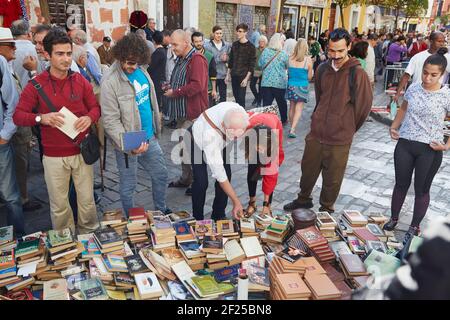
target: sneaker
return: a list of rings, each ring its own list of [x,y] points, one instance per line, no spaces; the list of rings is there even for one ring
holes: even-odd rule
[[[392,219],[392,218],[383,226],[383,230],[389,231],[393,231],[395,228],[398,222],[398,219]]]
[[[408,231],[405,235],[403,242],[403,246],[405,246],[413,236],[418,236],[420,233],[420,227],[414,227],[410,226]]]
[[[293,201],[287,204],[283,207],[283,210],[288,211],[292,211],[296,209],[304,208],[305,209],[309,209],[313,207],[314,206],[311,200],[305,203],[301,203],[296,200]]]

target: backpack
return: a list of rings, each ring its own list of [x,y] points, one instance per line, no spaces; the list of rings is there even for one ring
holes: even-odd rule
[[[349,83],[350,96],[350,101],[353,107],[355,104],[355,99],[356,101],[354,86],[354,82],[357,65],[350,67],[350,72],[348,81]],[[327,63],[321,63],[317,69],[316,76],[318,80],[320,86],[321,82],[321,78],[324,72],[324,68],[326,67]],[[316,102],[316,105],[313,112],[317,109],[318,104],[319,106],[320,99],[320,95]]]

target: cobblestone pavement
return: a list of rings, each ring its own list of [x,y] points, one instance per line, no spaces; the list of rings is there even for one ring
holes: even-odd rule
[[[336,210],[351,209],[360,210],[365,213],[373,211],[383,212],[389,217],[391,196],[395,180],[393,158],[395,142],[390,139],[387,126],[369,119],[356,135],[352,146],[344,181],[336,205]],[[305,108],[297,132],[297,139],[284,139],[285,161],[280,170],[279,181],[274,195],[273,206],[274,211],[282,210],[283,205],[294,198],[299,190],[299,180],[301,175],[300,162],[304,148],[304,138],[309,131],[311,114],[314,106],[313,91],[310,95],[311,100]],[[40,163],[37,148],[32,152],[29,177],[29,190],[31,195],[43,203],[43,208],[38,211],[25,213],[27,232],[51,229],[47,192],[43,176],[43,169]],[[430,220],[448,213],[448,201],[450,197],[450,155],[446,154],[431,189],[431,203],[425,220],[422,224],[422,230]],[[121,207],[119,191],[119,180],[112,147],[109,146],[104,177],[105,191],[99,193],[101,200],[98,206],[99,215],[105,209]],[[141,167],[138,172],[138,184],[135,197],[135,205],[153,209],[151,183]],[[243,165],[232,165],[232,183],[245,208],[248,198],[246,180],[247,168]],[[160,143],[165,153],[169,172],[169,182],[178,177],[181,171],[179,166],[170,161],[170,153],[175,143],[169,140],[172,130],[165,128]],[[167,190],[167,203],[172,210],[191,210],[191,198],[184,195],[184,189],[171,189]],[[414,201],[412,186],[406,199],[398,229],[405,232],[411,220]],[[214,193],[213,181],[210,179],[205,213],[210,214]],[[374,105],[382,105],[387,103],[386,96],[381,91],[381,82],[378,82]],[[318,200],[320,192],[321,179],[320,177],[313,192],[316,211],[319,207]],[[0,225],[6,225],[6,209],[0,206]],[[257,205],[262,206],[262,193],[259,184]],[[253,97],[248,89],[247,105],[251,104]],[[96,181],[100,181],[97,162],[96,169]],[[230,215],[232,206],[228,205],[227,211]],[[284,128],[286,138],[288,128]]]

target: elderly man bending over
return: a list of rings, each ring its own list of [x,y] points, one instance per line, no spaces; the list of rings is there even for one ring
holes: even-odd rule
[[[239,219],[242,214],[243,208],[230,182],[231,178],[231,171],[230,164],[227,158],[226,146],[236,139],[242,136],[249,124],[249,118],[244,108],[233,102],[224,102],[208,109],[201,114],[193,125],[187,130],[192,133],[194,143],[191,144],[191,157],[193,173],[192,195],[193,215],[198,220],[204,220],[204,208],[206,193],[208,186],[208,180],[207,163],[211,169],[212,177],[216,179],[215,188],[215,196],[213,204],[212,219],[217,221],[226,218],[225,211],[229,197],[233,204],[233,208],[232,213],[234,218]]]

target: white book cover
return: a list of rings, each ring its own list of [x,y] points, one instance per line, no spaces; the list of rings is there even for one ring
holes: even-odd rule
[[[163,291],[159,282],[156,276],[153,272],[147,272],[149,273],[145,273],[137,274],[134,276],[136,284],[138,288],[139,294],[142,296],[151,295],[155,295],[155,296],[159,294],[162,296],[163,295]]]
[[[253,236],[249,237],[243,238],[240,241],[245,253],[248,258],[260,256],[264,256],[264,252],[257,237]]]
[[[239,244],[234,238],[233,240],[227,241],[224,246],[228,262],[229,261],[231,261],[242,256],[245,256],[245,254],[243,250]]]
[[[64,106],[58,112],[63,114],[64,116],[64,124],[60,127],[56,127],[72,139],[75,139],[80,132],[80,131],[76,130],[74,126],[74,124],[78,119],[79,118],[68,109]]]
[[[171,266],[172,269],[176,276],[182,281],[184,281],[193,277],[195,274],[189,266],[186,261],[181,261]]]

